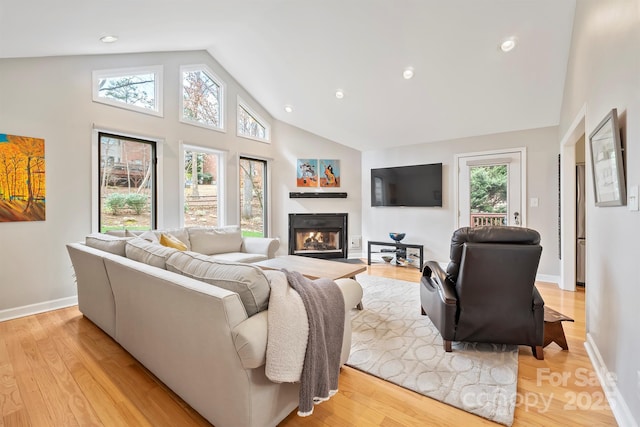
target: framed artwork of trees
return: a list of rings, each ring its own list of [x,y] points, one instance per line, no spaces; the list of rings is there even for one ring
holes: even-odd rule
[[[44,139],[4,134],[0,134],[0,222],[27,221],[45,221],[46,184],[45,169],[45,156]]]

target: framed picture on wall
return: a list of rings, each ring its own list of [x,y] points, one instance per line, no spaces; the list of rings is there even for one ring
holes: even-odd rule
[[[624,166],[620,133],[616,109],[612,109],[589,136],[594,186],[595,206],[618,206],[626,204],[626,195]]]
[[[45,139],[26,136],[19,136],[0,133],[0,159],[4,165],[0,185],[0,222],[31,221],[45,221],[46,215]]]
[[[297,187],[318,187],[318,159],[297,159]]]
[[[319,181],[320,187],[340,187],[340,160],[320,159],[319,164]]]

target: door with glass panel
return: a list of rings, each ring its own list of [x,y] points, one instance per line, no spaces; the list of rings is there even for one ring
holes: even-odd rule
[[[524,226],[525,221],[523,184],[524,177],[522,164],[523,150],[519,150],[485,154],[462,155],[458,157],[458,186],[457,190],[458,202],[458,227],[471,226],[497,225]]]
[[[243,235],[248,236],[264,237],[268,236],[267,222],[267,161],[265,160],[246,157],[240,157],[239,164],[239,184],[240,192],[239,196],[240,206],[240,222]]]

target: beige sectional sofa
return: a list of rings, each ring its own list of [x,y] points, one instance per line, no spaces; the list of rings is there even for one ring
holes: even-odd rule
[[[272,382],[265,376],[265,363],[268,334],[268,306],[270,278],[282,272],[264,271],[249,263],[229,262],[194,250],[212,251],[221,242],[206,241],[216,237],[229,238],[227,230],[214,229],[202,230],[172,230],[173,236],[197,236],[201,239],[189,239],[187,252],[146,240],[142,236],[126,237],[91,235],[82,243],[69,243],[67,247],[76,275],[79,309],[84,315],[107,333],[162,381],[215,426],[274,426],[298,406],[298,384]],[[342,291],[347,312],[360,301],[363,289],[352,279],[341,279],[336,282]],[[218,252],[248,254],[241,249],[266,248],[265,256],[275,252],[274,242],[243,241],[238,251]],[[341,361],[346,363],[351,343],[351,324],[347,313]]]
[[[123,230],[108,231],[109,236],[128,237],[142,236],[144,239],[158,243],[163,234],[174,237],[183,243],[188,250],[211,256],[215,260],[249,263],[257,262],[274,257],[279,245],[279,239],[258,237],[243,237],[238,226],[226,226],[222,227],[190,227],[150,231],[146,232]]]

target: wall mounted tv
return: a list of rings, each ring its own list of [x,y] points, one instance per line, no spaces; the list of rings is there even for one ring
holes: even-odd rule
[[[442,162],[433,164],[427,164],[371,169],[371,206],[438,207],[442,207]]]

